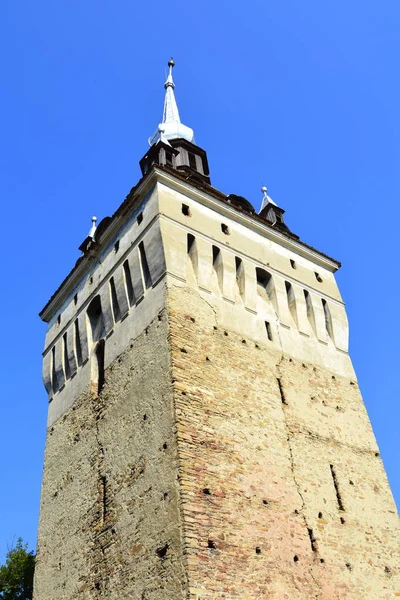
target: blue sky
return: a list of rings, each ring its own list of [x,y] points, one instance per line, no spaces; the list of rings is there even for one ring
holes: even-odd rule
[[[400,191],[400,101],[398,73],[400,6],[396,0],[333,0],[220,2],[204,0],[200,3],[109,1],[3,0],[0,7],[1,131],[0,158],[0,191],[3,225],[1,240],[3,286],[0,297],[2,321],[0,396],[2,400],[0,439],[2,492],[0,496],[0,558],[14,538],[20,535],[35,547],[47,406],[41,375],[41,356],[46,328],[36,315],[79,256],[78,247],[88,232],[92,213],[101,218],[113,212],[139,178],[138,161],[147,150],[147,139],[161,118],[166,61],[174,55],[176,92],[183,122],[194,128],[197,143],[208,151],[213,185],[225,192],[243,195],[256,205],[261,201],[260,185],[268,185],[270,195],[286,209],[287,223],[303,240],[344,262],[337,276],[350,318],[351,354],[396,500],[400,504],[398,339],[400,332],[397,270],[399,259],[397,247]]]

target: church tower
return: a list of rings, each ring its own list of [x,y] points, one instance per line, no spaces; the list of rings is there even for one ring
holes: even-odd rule
[[[345,309],[334,275],[341,263],[301,241],[285,221],[283,208],[264,191],[260,214],[245,197],[220,192],[211,185],[206,152],[196,145],[192,129],[181,123],[174,93],[173,64],[170,60],[162,122],[150,139],[150,148],[140,162],[143,176],[112,216],[95,223],[80,247],[81,256],[39,315],[48,324],[43,361],[43,376],[49,403],[34,600],[263,600],[389,600],[399,596],[399,519],[348,352],[348,327]]]

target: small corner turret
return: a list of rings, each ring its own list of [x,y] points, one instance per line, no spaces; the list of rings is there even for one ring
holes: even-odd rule
[[[261,209],[259,213],[259,216],[267,221],[281,231],[291,233],[290,230],[285,223],[283,217],[285,210],[277,205],[267,193],[269,191],[265,185],[261,189],[263,196]]]
[[[168,62],[169,73],[164,86],[166,91],[165,96],[162,122],[158,126],[155,132],[149,139],[150,149],[139,162],[142,174],[146,174],[152,165],[158,165],[175,169],[185,173],[188,179],[192,179],[204,183],[210,184],[209,170],[206,152],[194,143],[194,133],[192,129],[181,123],[180,117],[174,93],[175,86],[172,75],[172,70],[175,64],[172,59]]]

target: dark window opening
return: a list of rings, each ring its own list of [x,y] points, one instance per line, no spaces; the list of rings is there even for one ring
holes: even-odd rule
[[[212,246],[213,266],[213,268],[217,276],[218,284],[221,291],[222,293],[223,289],[223,265],[221,252],[219,248],[215,246]]]
[[[107,517],[107,485],[106,476],[101,476],[100,479],[100,495],[102,507],[102,523],[104,524],[105,521]]]
[[[74,305],[77,305],[78,299],[78,294],[75,294],[74,297]]]
[[[61,314],[59,314],[57,318],[57,325],[59,326],[61,323]]]
[[[56,365],[55,346],[53,346],[52,351],[52,370],[51,368],[52,374],[52,378],[51,376],[52,382],[52,387],[53,393],[57,392],[59,388],[57,374]]]
[[[99,339],[105,335],[104,317],[103,316],[100,297],[98,294],[91,302],[87,310],[87,315],[88,315],[91,328],[92,342],[93,343],[97,342]]]
[[[323,283],[323,281],[318,272],[314,272],[316,280],[321,283],[322,281]]]
[[[173,154],[170,152],[166,151],[165,156],[166,165],[173,167]]]
[[[265,321],[265,326],[267,334],[268,339],[269,341],[273,341],[272,331],[271,326],[269,322]]]
[[[152,286],[152,282],[149,268],[143,242],[139,242],[139,252],[142,269],[143,276],[146,289],[150,288]]]
[[[119,321],[121,318],[121,313],[118,301],[115,285],[114,279],[115,278],[111,277],[110,282],[112,305],[113,313],[115,322]]]
[[[104,386],[105,382],[104,364],[105,356],[105,342],[103,338],[97,345],[95,354],[97,363],[97,394],[100,394]]]
[[[291,315],[296,326],[298,326],[298,320],[297,316],[296,301],[293,287],[290,282],[285,281],[285,286],[287,297],[288,305]]]
[[[75,331],[75,346],[76,358],[78,366],[82,366],[82,351],[80,339],[79,324],[78,320],[76,320],[75,323],[74,327]]]
[[[63,347],[64,361],[64,365],[65,379],[69,379],[71,375],[71,371],[69,362],[68,351],[67,338],[67,334],[66,332],[63,336]]]
[[[325,324],[326,330],[330,338],[334,341],[333,328],[331,315],[329,307],[325,299],[322,299],[322,303],[325,319]]]
[[[123,267],[126,285],[128,295],[129,305],[131,306],[134,304],[135,300],[134,292],[133,287],[131,275],[130,268],[128,260],[127,260],[123,263]]]
[[[277,315],[278,315],[278,307],[276,293],[273,279],[270,273],[262,269],[257,267],[256,269],[257,285],[257,289],[258,295],[265,300],[270,301]]]
[[[184,204],[182,204],[182,213],[186,216],[191,216],[190,210],[188,205]]]
[[[137,224],[140,225],[142,223],[143,219],[143,214],[142,212],[137,215]]]
[[[307,290],[303,290],[304,294],[305,301],[306,303],[307,317],[312,328],[314,333],[316,334],[317,333],[316,326],[314,310],[310,294]]]
[[[192,234],[188,234],[187,239],[187,251],[189,255],[195,243],[195,238]]]
[[[229,235],[230,233],[229,228],[226,224],[222,223],[221,224],[221,228],[222,232],[226,235]]]
[[[297,268],[296,263],[293,259],[290,259],[290,263],[292,268],[295,269]]]
[[[114,252],[116,253],[118,252],[120,243],[119,240],[117,240],[114,245]]]
[[[197,169],[196,158],[194,154],[190,152],[188,154],[189,161],[189,165],[191,168],[196,170]]]

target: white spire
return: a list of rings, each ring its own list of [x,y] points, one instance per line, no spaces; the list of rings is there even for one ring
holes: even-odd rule
[[[157,129],[149,139],[149,145],[152,146],[161,139],[164,142],[171,139],[183,138],[191,142],[194,142],[194,134],[192,129],[181,123],[174,92],[175,85],[173,80],[172,71],[175,64],[172,58],[168,63],[169,71],[167,79],[164,85],[166,91],[165,96],[162,122],[158,125]]]

